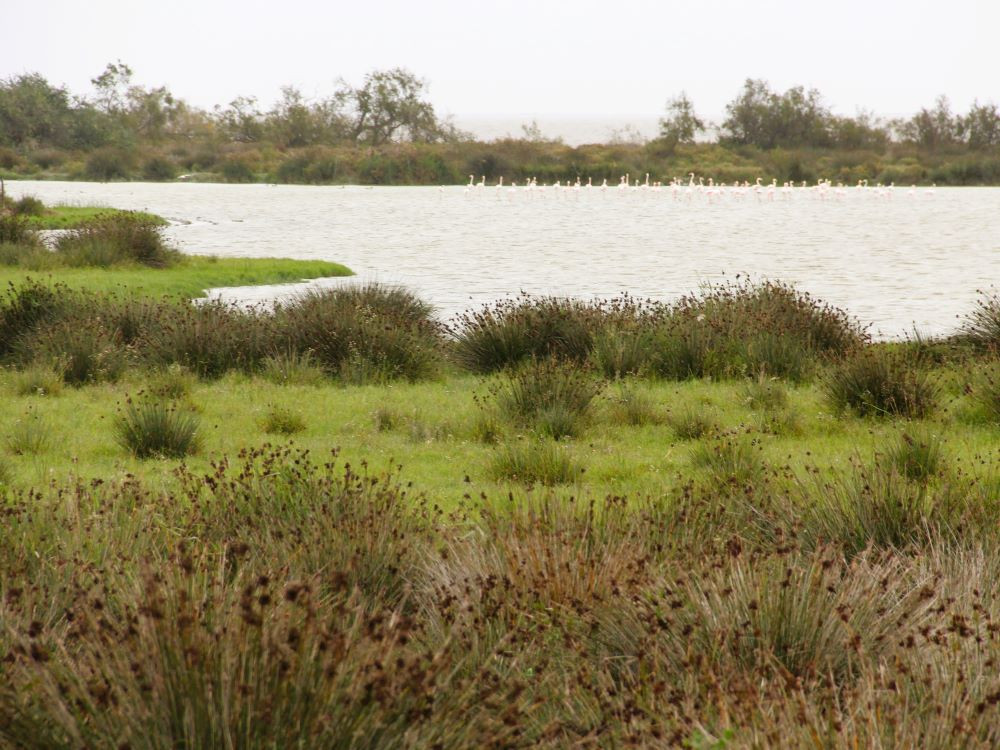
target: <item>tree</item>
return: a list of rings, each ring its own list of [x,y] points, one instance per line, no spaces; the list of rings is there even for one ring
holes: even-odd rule
[[[257,101],[255,97],[240,96],[230,102],[225,109],[215,106],[215,119],[223,133],[229,140],[244,143],[252,143],[260,141],[264,135],[263,116],[257,105]]]
[[[63,88],[53,86],[39,74],[32,73],[10,78],[0,82],[0,142],[17,146],[32,144],[63,146],[71,145],[72,121],[73,115],[68,92]]]
[[[899,131],[902,138],[925,148],[932,150],[959,142],[962,126],[961,119],[953,115],[950,108],[950,104],[946,96],[942,95],[937,98],[933,109],[923,108],[911,118],[899,124]]]
[[[971,148],[982,149],[1000,146],[1000,112],[996,104],[991,103],[979,105],[978,100],[973,103],[969,113],[961,120],[961,130],[965,140]]]
[[[352,140],[374,146],[403,138],[413,141],[433,141],[442,139],[442,129],[431,104],[422,98],[427,84],[402,67],[388,70],[374,71],[366,75],[362,85],[356,88],[343,81],[335,97],[338,110],[342,108],[349,123],[349,132]]]
[[[679,95],[668,101],[666,108],[667,116],[659,120],[660,132],[660,137],[678,143],[693,143],[697,135],[705,130],[705,123],[696,115],[693,104],[683,90]]]
[[[832,145],[831,131],[833,117],[822,101],[821,95],[814,89],[806,90],[800,86],[791,88],[782,94],[772,91],[764,80],[746,79],[742,92],[726,106],[727,118],[722,124],[723,140],[736,144],[757,146],[764,149],[783,147],[813,146],[822,147]]]

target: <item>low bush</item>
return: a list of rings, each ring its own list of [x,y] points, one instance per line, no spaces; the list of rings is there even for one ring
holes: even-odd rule
[[[168,247],[162,233],[162,228],[156,221],[141,213],[124,211],[118,211],[98,216],[80,227],[69,231],[59,237],[56,243],[56,251],[67,264],[73,266],[108,266],[120,263],[135,263],[157,268],[167,267],[178,262],[181,257],[179,251]]]
[[[593,346],[595,329],[605,319],[599,308],[573,300],[551,297],[532,297],[525,295],[517,299],[502,300],[479,310],[465,313],[458,318],[453,335],[453,355],[460,366],[472,372],[486,374],[519,364],[529,359],[554,357],[579,362],[586,360]]]
[[[556,439],[576,434],[583,420],[588,416],[593,400],[602,390],[603,385],[584,370],[553,359],[531,361],[515,371],[500,376],[491,386],[492,402],[499,414],[520,425]]]
[[[720,429],[713,412],[706,407],[695,404],[686,404],[670,412],[667,420],[677,437],[683,440],[689,440],[698,439],[716,432]]]
[[[116,331],[110,329],[99,319],[80,319],[71,318],[42,325],[30,335],[21,338],[18,347],[19,355],[22,361],[44,366],[51,365],[61,374],[63,381],[70,385],[77,386],[98,382],[115,382],[124,374],[129,362],[130,352],[122,343]]]
[[[618,386],[614,395],[610,397],[610,403],[612,415],[615,420],[626,425],[637,426],[660,423],[662,419],[660,412],[649,394],[633,385],[622,382]]]
[[[136,401],[130,400],[114,421],[114,428],[118,444],[138,458],[143,459],[155,457],[168,458],[180,458],[196,452],[200,446],[198,429],[200,421],[196,415],[162,399],[144,399]]]
[[[28,216],[22,214],[0,212],[0,245],[10,244],[15,245],[25,245],[32,246],[37,244],[37,235],[31,227]]]
[[[961,329],[978,347],[995,350],[1000,350],[1000,293],[987,293],[983,292],[972,312],[967,317]]]
[[[35,217],[44,215],[45,209],[45,205],[39,198],[30,195],[26,195],[11,203],[11,209],[14,214],[22,216]]]
[[[289,408],[277,406],[268,409],[261,421],[261,429],[268,434],[293,435],[306,429],[306,423],[302,416]]]
[[[918,363],[914,363],[896,351],[881,347],[870,347],[831,367],[822,384],[830,404],[839,412],[850,409],[862,416],[902,416],[921,419],[934,409],[939,390],[933,375]]]
[[[374,382],[397,379],[416,380],[427,377],[435,371],[441,343],[439,325],[432,317],[430,307],[405,289],[375,284],[345,286],[302,294],[291,303],[277,307],[274,316],[276,335],[283,345],[299,352],[310,351],[316,362],[328,373],[352,382]]]
[[[180,365],[203,378],[216,378],[231,370],[251,372],[257,369],[267,352],[273,349],[273,329],[266,316],[221,302],[212,301],[200,304],[178,303],[161,305],[158,309],[158,318],[150,322],[137,341],[137,349],[148,362],[156,366]]]
[[[742,390],[745,403],[751,408],[768,412],[777,412],[787,408],[789,399],[786,387],[779,381],[762,374],[756,378],[750,380],[745,383]]]

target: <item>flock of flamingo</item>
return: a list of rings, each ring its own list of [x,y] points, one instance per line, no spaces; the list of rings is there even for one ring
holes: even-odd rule
[[[487,185],[485,175],[477,183],[473,174],[464,189],[467,196],[492,194],[499,198],[511,198],[522,195],[533,197],[556,196],[572,196],[591,191],[622,194],[653,194],[667,191],[674,200],[704,200],[712,202],[728,199],[737,200],[752,199],[759,202],[791,199],[796,195],[801,194],[821,200],[841,200],[853,194],[891,201],[897,190],[894,183],[870,185],[868,180],[859,180],[855,186],[848,188],[842,181],[834,185],[830,179],[821,179],[811,186],[805,180],[799,183],[788,181],[779,186],[776,178],[766,185],[759,176],[754,183],[735,181],[729,185],[689,173],[687,182],[678,177],[665,184],[659,181],[651,181],[647,172],[644,180],[632,179],[630,174],[623,175],[616,186],[610,187],[606,178],[600,185],[594,185],[591,177],[584,184],[579,177],[574,183],[557,181],[550,185],[540,184],[533,177],[520,185],[515,181],[505,184],[502,176],[494,185]],[[934,196],[937,185],[919,189],[915,184],[905,191],[910,196]]]

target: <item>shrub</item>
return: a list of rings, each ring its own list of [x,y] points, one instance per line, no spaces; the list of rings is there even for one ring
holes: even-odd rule
[[[639,374],[645,368],[648,358],[649,337],[648,333],[637,327],[626,329],[614,327],[606,327],[594,336],[592,357],[597,370],[610,379]]]
[[[182,410],[167,401],[157,399],[151,400],[129,401],[121,414],[115,418],[114,427],[118,443],[136,457],[142,459],[154,457],[181,458],[198,451],[200,442],[198,431],[200,420],[195,414]]]
[[[963,332],[977,345],[983,348],[1000,349],[1000,294],[994,292],[990,294],[982,292],[974,310],[968,316],[963,325]]]
[[[650,355],[652,371],[671,380],[698,377],[730,377],[741,374],[763,372],[767,375],[799,380],[808,373],[810,362],[816,355],[847,353],[866,341],[865,333],[842,311],[819,302],[787,285],[768,281],[757,283],[745,281],[708,288],[700,295],[681,298],[654,332]]]
[[[992,422],[1000,422],[1000,365],[994,364],[982,369],[975,377],[970,385],[972,398],[983,410],[988,420]]]
[[[253,371],[258,368],[266,353],[273,350],[273,330],[266,316],[218,301],[200,303],[182,302],[160,306],[158,319],[143,333],[138,343],[139,352],[152,364],[160,366],[179,364],[203,378],[216,378],[230,370]]]
[[[156,398],[176,401],[188,398],[196,380],[195,376],[183,366],[175,363],[169,365],[164,369],[153,374],[146,385],[146,393]]]
[[[849,564],[837,558],[837,550],[820,548],[808,554],[791,557],[771,554],[760,560],[739,559],[715,572],[692,579],[689,586],[690,608],[683,611],[684,627],[675,629],[692,633],[686,645],[687,653],[698,653],[717,669],[733,675],[732,669],[757,680],[774,669],[789,678],[809,681],[824,677],[840,681],[858,677],[862,664],[861,653],[876,662],[879,654],[889,652],[902,622],[918,626],[929,605],[916,586],[903,580],[903,562],[864,558]]]
[[[12,424],[6,439],[6,444],[9,451],[17,455],[38,455],[46,450],[50,442],[51,430],[48,423],[38,414],[31,409]]]
[[[887,416],[892,415],[921,418],[933,411],[939,389],[932,375],[919,365],[909,361],[898,353],[884,348],[871,347],[832,367],[823,382],[823,387],[830,403],[838,412],[849,408],[862,416]]]
[[[266,413],[261,422],[261,427],[264,432],[273,434],[290,435],[303,431],[306,427],[305,421],[301,415],[285,407],[272,407]]]
[[[514,443],[503,444],[496,448],[490,464],[491,476],[497,480],[511,480],[531,485],[536,483],[548,486],[572,482],[579,478],[583,471],[582,466],[569,455],[563,446],[550,441],[519,441]]]
[[[179,252],[167,246],[162,234],[162,227],[148,216],[137,212],[118,211],[98,216],[80,227],[60,236],[56,244],[56,250],[70,266],[107,266],[119,263],[135,263],[158,268],[174,265],[181,257]]]
[[[39,282],[28,280],[18,287],[9,285],[6,297],[0,305],[0,356],[7,355],[13,351],[21,338],[29,334],[42,322],[55,319],[65,313],[75,303],[75,297],[64,287],[58,285],[51,287]]]
[[[813,478],[798,482],[797,503],[786,511],[799,527],[799,539],[806,544],[835,543],[851,556],[870,547],[899,550],[929,543],[951,543],[963,536],[980,531],[994,523],[1000,497],[984,492],[985,485],[977,477],[967,484],[950,482],[934,487],[925,482],[912,482],[893,466],[858,465],[846,472],[839,472],[829,481]]]
[[[516,371],[500,376],[491,389],[494,403],[499,413],[519,424],[556,439],[576,433],[582,420],[588,415],[593,400],[601,391],[603,385],[585,371],[552,359],[531,361]]]
[[[887,450],[887,458],[890,466],[902,475],[913,480],[925,482],[943,470],[942,442],[939,436],[926,430],[919,429],[903,431],[894,444]]]
[[[174,179],[176,175],[176,168],[174,164],[167,159],[160,157],[152,157],[145,162],[142,169],[142,174],[144,179],[150,181],[169,181]]]
[[[129,179],[134,165],[134,158],[132,153],[123,149],[111,147],[102,147],[91,152],[85,164],[84,173],[86,177],[95,181],[104,182],[117,179]]]
[[[246,161],[241,159],[228,159],[222,163],[220,170],[224,180],[231,183],[249,183],[254,181],[255,177],[252,166]]]
[[[278,339],[295,351],[311,351],[316,362],[327,372],[351,382],[367,382],[398,379],[417,380],[428,376],[434,371],[440,344],[439,325],[432,319],[430,307],[407,290],[378,284],[346,286],[303,294],[292,303],[278,306],[274,317]]]
[[[66,383],[75,386],[98,382],[115,382],[122,376],[128,364],[129,352],[122,344],[116,332],[108,329],[100,319],[76,319],[70,318],[42,326],[29,337],[21,338],[19,348],[22,361],[54,365]]]
[[[11,244],[32,246],[37,244],[37,236],[31,227],[27,216],[21,214],[0,212],[0,245]]]
[[[520,364],[528,359],[555,357],[582,363],[589,355],[593,344],[593,332],[603,316],[597,308],[572,300],[549,297],[532,298],[526,295],[514,300],[505,300],[459,316],[453,336],[453,353],[459,364],[470,372],[489,373]]]
[[[29,195],[25,195],[11,204],[12,212],[16,215],[32,217],[42,216],[45,211],[45,205],[39,198]]]

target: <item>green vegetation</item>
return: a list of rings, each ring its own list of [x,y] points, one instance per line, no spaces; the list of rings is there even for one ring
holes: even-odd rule
[[[94,79],[92,96],[75,96],[34,73],[23,74],[0,81],[0,176],[98,180],[198,180],[324,184],[463,184],[470,173],[491,180],[555,182],[607,178],[613,182],[626,173],[665,182],[695,172],[722,182],[765,180],[856,183],[970,185],[1000,184],[1000,110],[996,104],[975,102],[966,113],[953,112],[945,96],[911,116],[889,120],[863,113],[851,118],[833,114],[818,91],[797,86],[780,93],[765,81],[749,79],[728,105],[715,142],[700,141],[710,125],[697,115],[693,102],[683,93],[669,100],[658,137],[648,142],[618,142],[570,147],[526,125],[524,136],[479,143],[437,116],[426,98],[426,84],[406,69],[371,71],[357,87],[343,81],[329,96],[309,100],[294,86],[283,87],[280,99],[267,109],[250,97],[239,97],[210,111],[195,109],[163,87],[148,89],[132,84],[132,70],[119,60]]]
[[[11,209],[0,212],[0,284],[21,285],[33,280],[93,292],[127,292],[152,298],[164,296],[202,297],[209,288],[293,282],[314,278],[351,275],[350,270],[339,264],[323,261],[185,256],[168,245],[162,234],[163,219],[146,213],[92,208],[56,207],[53,214],[37,199],[26,197],[14,203]],[[60,224],[65,230],[49,247],[42,239],[34,220],[40,218]]]
[[[103,217],[112,216],[122,213],[118,210],[95,206],[84,206],[62,205],[57,204],[45,209],[43,213],[30,216],[28,224],[30,228],[43,230],[58,229],[76,229],[81,228]],[[133,216],[148,224],[164,226],[168,223],[163,218],[147,212],[130,212]]]
[[[989,408],[998,354],[978,334],[993,301],[985,295],[953,338],[909,343],[872,343],[850,317],[777,283],[715,288],[669,305],[525,299],[468,314],[447,328],[435,322],[427,305],[404,290],[368,285],[316,292],[270,310],[77,292],[34,283],[11,289],[0,302],[0,485],[0,654],[0,746],[176,748],[181,745],[271,747],[707,746],[956,747],[997,745],[1000,573],[1000,422]],[[614,331],[646,341],[636,367],[604,367]],[[830,383],[840,383],[866,407],[841,409]],[[783,346],[760,345],[768,330]],[[914,399],[918,382],[934,397]]]

